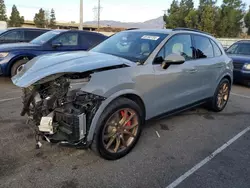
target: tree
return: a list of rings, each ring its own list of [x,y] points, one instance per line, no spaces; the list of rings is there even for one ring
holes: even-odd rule
[[[178,0],[173,0],[171,5],[169,9],[168,10],[168,14],[166,18],[165,19],[166,24],[166,28],[175,28],[179,26],[180,17],[179,16],[179,5]]]
[[[244,14],[245,4],[240,0],[223,0],[223,2],[221,6],[220,17],[220,23],[218,26],[219,35],[221,36],[228,37],[237,37],[242,31],[242,27]]]
[[[46,28],[49,27],[50,21],[50,11],[49,10],[45,10],[45,26]]]
[[[185,22],[185,18],[187,17],[191,10],[192,11],[194,9],[194,5],[193,0],[181,0],[179,8],[179,25],[177,26],[182,27],[187,27]]]
[[[51,9],[50,20],[50,22],[49,27],[53,29],[57,28],[56,27],[56,20],[55,13],[54,9]]]
[[[6,8],[4,1],[5,0],[0,0],[0,21],[7,21]]]
[[[46,26],[45,11],[41,8],[38,13],[36,13],[34,18],[34,22],[36,26],[37,27],[41,28],[45,28]]]
[[[249,9],[247,13],[244,18],[244,21],[246,26],[248,30],[247,34],[250,35],[250,7],[249,5]]]
[[[210,0],[200,0],[200,4],[198,9],[198,13],[199,17],[198,20],[199,24],[198,28],[203,31],[213,34],[216,34],[216,30],[215,28],[216,22],[217,8],[215,5],[216,1]]]
[[[198,29],[199,25],[199,18],[198,11],[194,9],[193,10],[192,9],[186,17],[185,16],[184,22],[185,20],[185,25],[189,28]]]
[[[24,22],[24,18],[22,15],[21,17],[19,12],[20,11],[18,11],[16,6],[14,5],[13,5],[11,14],[10,18],[8,22],[8,26],[13,27],[21,27]]]

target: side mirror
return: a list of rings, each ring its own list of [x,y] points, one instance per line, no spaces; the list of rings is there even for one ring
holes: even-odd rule
[[[165,69],[170,65],[175,64],[173,65],[183,64],[185,62],[185,58],[183,56],[176,54],[171,54],[167,56],[162,63],[162,68]]]
[[[52,47],[55,48],[63,46],[62,45],[62,43],[58,42],[54,42],[56,43],[52,43]]]

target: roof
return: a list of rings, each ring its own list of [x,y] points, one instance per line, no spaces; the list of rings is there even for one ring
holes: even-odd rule
[[[53,33],[53,31],[62,33],[65,32],[75,32],[80,33],[78,32],[83,33],[89,33],[93,34],[97,36],[97,35],[102,36],[108,37],[107,36],[101,33],[94,32],[85,30],[76,30],[78,29],[73,30],[59,29],[54,29],[56,30],[51,30]]]
[[[170,29],[138,29],[134,28],[136,29],[131,29],[123,31],[121,32],[145,32],[154,33],[165,34],[169,34],[173,31]]]
[[[250,39],[248,40],[242,40],[235,42],[238,43],[250,43]]]
[[[129,29],[122,32],[132,32],[130,31],[137,32],[149,32],[154,33],[165,34],[169,34],[173,32],[185,32],[196,33],[205,35],[209,35],[211,36],[210,34],[199,30],[191,29],[187,28],[183,28],[167,29],[140,29],[133,28]]]
[[[16,27],[10,27],[6,29],[9,30],[45,30],[49,31],[52,29],[44,28],[30,28]]]

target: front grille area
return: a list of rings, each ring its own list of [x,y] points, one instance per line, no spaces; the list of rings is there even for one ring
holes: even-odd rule
[[[244,65],[244,63],[234,62],[233,61],[234,69],[239,70],[241,70]]]
[[[78,141],[80,139],[79,136],[79,131],[80,133],[79,126],[79,117],[76,115],[67,113],[63,113],[59,111],[55,111],[55,113],[54,120],[59,123],[59,130],[64,133],[68,136],[68,140],[73,141]]]

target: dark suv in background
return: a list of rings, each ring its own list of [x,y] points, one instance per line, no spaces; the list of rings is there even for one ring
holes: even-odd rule
[[[230,58],[232,58],[234,66],[234,81],[239,83],[248,84],[246,85],[250,86],[250,40],[242,40],[235,43],[226,50],[226,52]]]
[[[77,51],[81,50],[86,51],[103,41],[108,37],[104,35],[99,33],[85,31],[75,30],[52,30],[45,33],[36,38],[28,43],[22,43],[4,44],[0,45],[0,75],[10,76],[8,75],[14,76],[19,68],[30,60],[37,56],[50,53],[62,52],[71,51]]]
[[[49,31],[48,29],[44,29],[28,28],[8,28],[10,29],[2,30],[0,32],[0,44],[9,43],[27,42],[29,42],[35,38],[43,34],[48,31]]]

